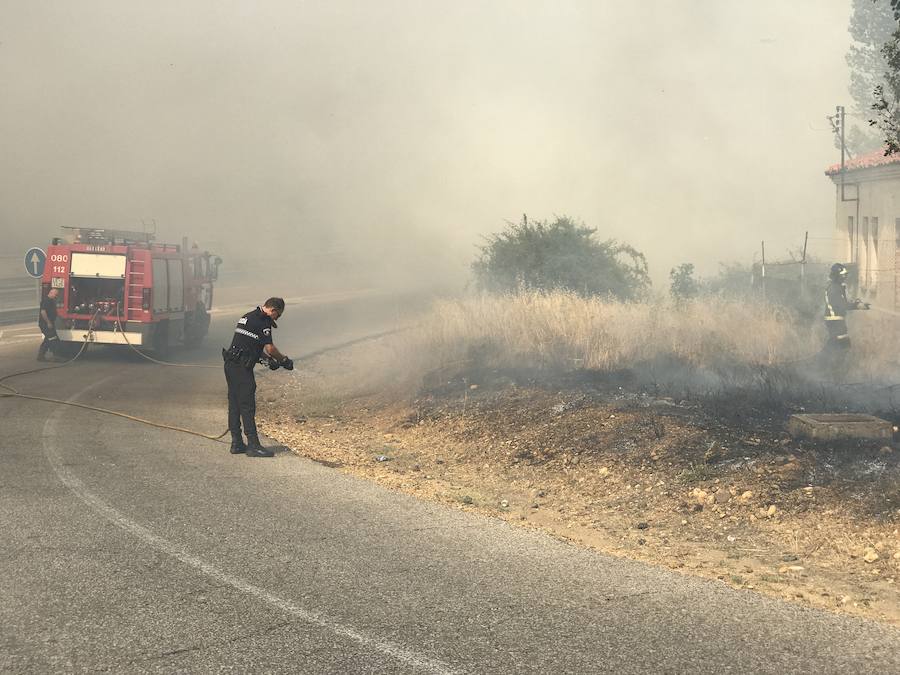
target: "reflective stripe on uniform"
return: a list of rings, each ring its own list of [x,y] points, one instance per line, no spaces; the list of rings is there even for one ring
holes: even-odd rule
[[[830,321],[845,320],[845,316],[840,316],[835,315],[831,316],[825,316],[824,319],[826,321]]]
[[[259,340],[259,336],[256,334],[245,329],[239,327],[235,329],[235,332],[250,337],[254,339]]]
[[[843,335],[839,335],[834,339],[841,340],[849,339],[849,334],[841,334]]]

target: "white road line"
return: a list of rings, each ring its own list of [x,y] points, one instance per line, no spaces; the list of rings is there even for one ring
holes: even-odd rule
[[[58,429],[65,408],[61,407],[49,416],[42,433],[42,441],[45,457],[62,483],[82,501],[114,525],[133,535],[155,549],[179,561],[200,573],[264,602],[298,619],[331,631],[336,635],[347,638],[363,646],[396,659],[412,669],[449,675],[455,672],[448,665],[391,642],[381,640],[342,624],[321,613],[307,610],[264,589],[228,573],[192,554],[134,521],[92,493],[64,464],[57,447]],[[68,399],[72,401],[115,376],[110,376],[84,388]]]
[[[26,333],[29,335],[41,335],[41,333],[34,333],[34,327],[32,324],[28,324],[17,327],[8,327],[2,331],[4,335],[5,334],[12,335],[17,335],[24,334],[23,331],[33,331],[30,333]]]
[[[2,345],[12,345],[21,344],[29,342],[35,342],[40,335],[36,336],[12,337],[8,337],[4,340],[2,340]]]

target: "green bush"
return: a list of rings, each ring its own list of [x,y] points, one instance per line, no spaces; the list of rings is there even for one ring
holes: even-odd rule
[[[691,263],[683,263],[676,268],[672,268],[670,272],[671,285],[670,286],[670,294],[677,300],[686,300],[695,297],[699,294],[700,287],[697,281],[694,277],[694,265]]]
[[[719,262],[720,269],[716,276],[702,279],[700,283],[700,292],[706,294],[715,294],[733,298],[750,296],[753,292],[753,282],[754,274],[751,265],[734,261],[729,263]]]
[[[524,216],[520,223],[510,224],[503,232],[489,236],[486,244],[480,247],[481,254],[472,267],[478,287],[483,290],[505,292],[521,290],[569,290],[585,297],[598,295],[630,300],[643,296],[650,286],[647,264],[644,255],[629,245],[618,243],[614,240],[599,241],[595,237],[596,230],[563,216],[550,223],[545,221],[529,222]]]

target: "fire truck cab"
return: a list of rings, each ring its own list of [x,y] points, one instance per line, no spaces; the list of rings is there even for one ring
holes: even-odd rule
[[[213,283],[217,278],[221,259],[199,249],[195,244],[188,250],[186,237],[180,245],[156,243],[151,233],[85,228],[63,228],[66,236],[53,239],[47,251],[47,261],[42,280],[42,291],[44,298],[51,288],[59,288],[57,332],[62,342],[78,345],[85,341],[110,344],[128,344],[164,354],[174,345],[199,343],[207,333],[213,298]]]

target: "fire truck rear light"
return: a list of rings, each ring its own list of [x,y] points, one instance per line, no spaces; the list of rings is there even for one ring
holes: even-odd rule
[[[151,288],[144,288],[142,295],[142,311],[149,311],[151,306]]]

